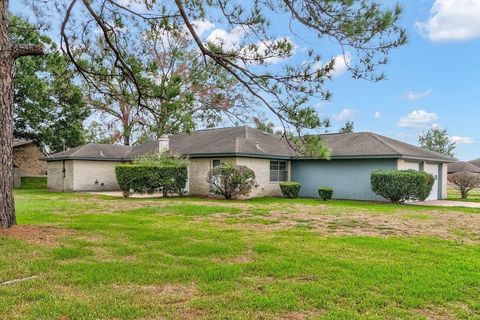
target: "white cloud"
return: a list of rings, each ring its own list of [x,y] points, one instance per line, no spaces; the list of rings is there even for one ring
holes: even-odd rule
[[[430,113],[422,109],[423,110],[415,110],[406,116],[401,118],[397,125],[398,127],[413,128],[419,128],[424,127],[432,123],[438,119],[438,115],[435,113]]]
[[[347,108],[345,108],[338,114],[333,115],[332,118],[337,121],[348,121],[353,120],[354,116],[355,118],[356,110]]]
[[[195,20],[191,22],[198,36],[201,37],[201,36],[215,27],[215,25],[211,22],[207,20]]]
[[[414,134],[406,132],[399,132],[397,135],[398,138],[404,139],[408,139],[417,138],[417,134]]]
[[[374,115],[374,118],[378,119],[382,117],[382,116],[381,112],[377,111],[378,112],[374,112],[373,117]]]
[[[298,47],[289,37],[281,37],[271,40],[266,40],[250,45],[245,45],[242,41],[247,35],[243,27],[239,26],[229,31],[219,28],[214,29],[207,37],[205,41],[221,46],[227,50],[239,50],[242,55],[246,58],[252,59],[251,62],[258,61],[259,57],[265,57],[264,62],[268,64],[274,64],[285,60],[294,55]],[[283,51],[275,48],[275,44],[282,41],[286,41],[292,44],[292,49],[289,54],[281,52]],[[204,30],[204,32],[208,31],[210,26],[214,26],[208,22],[206,22],[201,26]]]
[[[313,106],[314,109],[319,110],[320,110],[326,107],[326,105],[325,101],[321,101],[317,103]]]
[[[351,63],[351,55],[348,51],[345,55],[339,55],[335,57],[334,58],[334,68],[333,75],[331,76],[337,77],[343,74],[347,71],[348,67],[349,66],[346,65]]]
[[[420,32],[428,37],[432,41],[453,41],[467,40],[480,37],[480,0],[435,0],[430,12],[430,16],[428,20],[424,22],[417,22],[415,25]]]
[[[405,94],[405,98],[408,100],[414,101],[417,100],[424,98],[431,95],[432,93],[432,89],[428,89],[428,90],[420,92],[416,92],[410,91]]]
[[[334,61],[334,65],[333,70],[330,75],[333,77],[337,77],[340,76],[346,72],[348,68],[347,64],[350,64],[352,59],[351,55],[348,51],[343,55],[338,55],[332,58],[329,62],[332,60]],[[326,66],[326,64],[321,61],[317,62],[313,65],[314,70],[315,69],[320,69]]]
[[[450,139],[451,142],[454,142],[458,144],[474,144],[475,142],[472,138],[468,137],[455,136],[451,136]]]
[[[239,48],[241,42],[245,35],[245,32],[242,27],[238,26],[240,27],[236,27],[230,31],[228,31],[219,28],[215,29],[210,33],[206,39],[206,42],[210,42],[223,47],[224,48],[230,50],[234,49]]]

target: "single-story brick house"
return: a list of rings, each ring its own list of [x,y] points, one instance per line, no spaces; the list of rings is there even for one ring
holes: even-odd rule
[[[206,181],[207,171],[224,161],[232,161],[250,168],[255,171],[257,183],[250,196],[280,196],[279,181],[297,181],[302,183],[301,196],[308,197],[315,197],[319,186],[328,186],[334,188],[334,197],[339,199],[382,200],[370,190],[370,174],[375,169],[408,169],[423,170],[435,175],[435,183],[430,199],[438,199],[445,198],[447,193],[447,166],[453,159],[412,145],[370,132],[339,134],[326,134],[322,137],[332,151],[331,160],[320,160],[298,155],[293,151],[285,140],[275,135],[245,126],[197,131],[190,134],[177,134],[161,140],[130,147],[118,145],[89,144],[52,155],[46,159],[48,163],[48,189],[56,191],[75,191],[118,190],[114,169],[116,164],[129,161],[142,154],[167,150],[171,153],[185,156],[190,159],[189,176],[187,191],[190,195],[208,196],[210,188]]]
[[[19,175],[23,177],[26,176],[38,177],[39,176],[45,176],[47,172],[47,163],[43,158],[45,156],[39,147],[32,140],[28,140],[15,138],[13,140],[13,163]]]

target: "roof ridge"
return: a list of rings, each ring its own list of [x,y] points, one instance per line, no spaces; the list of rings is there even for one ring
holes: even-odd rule
[[[375,138],[376,140],[385,145],[389,148],[395,153],[399,155],[403,154],[397,150],[389,143],[383,140],[383,136],[377,134],[372,132],[365,132]]]
[[[92,145],[92,143],[88,143],[82,146],[76,150],[71,154],[69,155],[71,156],[75,155],[75,154],[86,147],[86,146],[91,145]],[[66,151],[68,151],[67,149]]]
[[[396,140],[376,133],[370,133],[373,135],[382,140],[384,139],[389,140],[393,140],[404,145],[409,147],[412,148],[418,149],[431,155],[442,157],[445,159],[449,158],[454,159],[450,157],[440,153],[423,148],[419,146],[414,145],[400,140]],[[391,147],[387,141],[383,141],[383,143],[394,149],[396,151],[393,147]],[[399,152],[400,155],[403,152]]]

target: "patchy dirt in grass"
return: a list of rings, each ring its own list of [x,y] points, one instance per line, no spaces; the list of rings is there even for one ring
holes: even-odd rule
[[[429,320],[448,320],[459,319],[459,314],[465,315],[461,318],[474,318],[474,313],[469,309],[467,305],[460,303],[454,303],[447,306],[434,306],[436,305],[425,307],[426,308],[416,309],[416,313],[424,317]]]
[[[185,284],[173,283],[175,284],[153,285],[114,285],[115,289],[121,291],[125,291],[133,293],[136,295],[142,296],[149,297],[156,300],[168,305],[173,304],[184,303],[189,301],[195,297],[198,293],[197,286],[193,283]]]
[[[300,320],[315,319],[321,316],[325,313],[323,310],[319,309],[313,309],[315,310],[294,311],[292,311],[280,313],[275,314],[274,319],[285,320]]]
[[[4,236],[7,237],[26,241],[31,243],[49,246],[54,246],[59,245],[60,239],[74,234],[73,230],[58,228],[56,227],[42,226],[18,225],[12,227],[9,229],[0,229],[0,236]]]
[[[324,235],[341,236],[378,236],[382,237],[393,236],[430,236],[470,243],[480,243],[480,214],[470,214],[452,211],[441,211],[425,209],[420,212],[403,210],[399,209],[387,214],[374,212],[362,209],[338,208],[338,207],[302,205],[297,204],[293,206],[285,206],[281,209],[270,210],[261,216],[256,215],[250,211],[244,211],[232,217],[220,214],[196,218],[199,222],[206,220],[223,228],[239,228],[254,231],[267,231],[300,228],[315,231]]]
[[[233,215],[222,213],[193,217],[194,221],[201,223],[207,221],[222,228],[231,228],[258,231],[272,231],[298,228],[315,231],[324,235],[341,236],[432,236],[469,243],[480,243],[480,214],[468,214],[454,209],[450,210],[436,210],[429,208],[423,210],[395,209],[384,212],[363,207],[359,208],[353,207],[332,206],[327,203],[320,203],[315,205],[294,203],[275,203],[257,204],[204,199],[195,199],[191,201],[187,199],[161,199],[107,200],[96,197],[89,197],[89,208],[85,213],[118,213],[138,209],[153,208],[162,213],[162,207],[180,205],[188,205],[237,208],[242,211]],[[85,197],[74,200],[78,205],[85,201]],[[244,257],[238,257],[239,262],[249,260]],[[92,209],[91,203],[95,204]]]

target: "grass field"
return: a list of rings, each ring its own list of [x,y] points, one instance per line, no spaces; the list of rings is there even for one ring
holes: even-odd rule
[[[45,177],[22,177],[21,180],[21,185],[20,189],[46,189],[47,187],[47,178]]]
[[[42,190],[27,189],[15,191],[19,227],[0,232],[0,283],[35,276],[25,281],[0,286],[0,319],[306,319],[480,319],[480,209],[443,208],[333,201],[327,203],[312,199],[259,199],[248,201],[226,201],[190,198],[180,199],[125,199],[77,194],[48,193]]]
[[[476,189],[472,190],[469,194],[469,197],[466,199],[461,199],[460,193],[455,189],[453,188],[449,188],[448,193],[448,199],[451,200],[461,201],[476,202],[480,202],[480,189]]]

